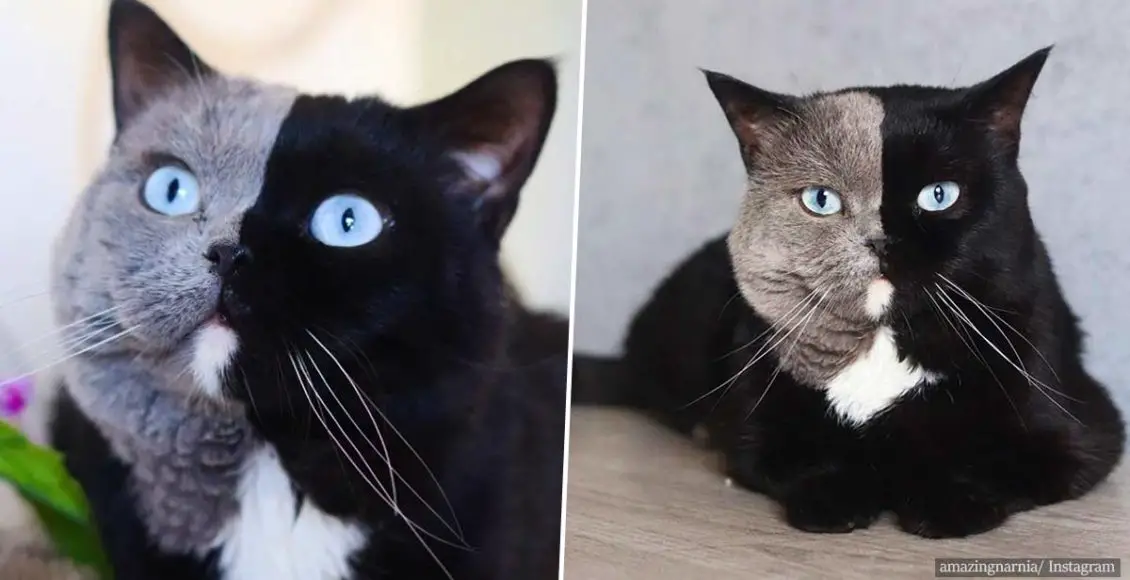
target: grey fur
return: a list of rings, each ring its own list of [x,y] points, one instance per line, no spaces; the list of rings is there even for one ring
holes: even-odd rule
[[[738,285],[746,301],[780,330],[780,336],[798,326],[776,349],[784,369],[799,380],[817,386],[827,382],[869,344],[877,323],[866,314],[864,306],[868,284],[879,276],[879,262],[864,242],[882,233],[879,211],[882,195],[882,103],[875,97],[861,91],[815,96],[805,100],[795,115],[782,112],[760,127],[754,160],[748,160],[748,188],[737,221],[728,239]],[[838,215],[815,217],[804,210],[796,192],[808,186],[827,186],[841,194],[844,210]]]
[[[110,440],[113,450],[132,466],[133,488],[152,538],[167,550],[182,552],[205,551],[237,506],[234,500],[240,465],[256,444],[240,407],[203,397],[188,370],[193,332],[215,312],[220,284],[204,255],[211,243],[234,238],[243,215],[260,193],[265,165],[280,126],[295,97],[293,90],[215,75],[187,83],[158,97],[120,132],[104,167],[80,198],[55,249],[51,295],[58,324],[78,323],[72,337],[98,333],[85,342],[70,345],[73,350],[91,349],[62,365],[66,384],[78,404]],[[153,166],[146,159],[155,152],[180,158],[198,178],[204,206],[199,215],[172,218],[152,212],[141,203],[140,190]],[[92,345],[127,329],[127,335],[96,347]]]
[[[203,552],[209,547],[226,521],[238,508],[235,493],[243,460],[254,450],[256,443],[240,408],[198,397],[190,398],[173,394],[167,389],[171,382],[167,367],[164,376],[159,375],[162,361],[150,359],[142,363],[126,353],[92,357],[82,356],[68,365],[68,385],[78,404],[97,424],[117,455],[131,467],[133,491],[152,539],[164,549],[180,553]],[[192,381],[187,372],[183,381]]]

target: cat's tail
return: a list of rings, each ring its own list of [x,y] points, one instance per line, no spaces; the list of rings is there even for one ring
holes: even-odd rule
[[[618,358],[579,353],[575,353],[573,363],[572,402],[576,405],[594,405],[632,407],[641,407],[643,402],[635,381],[630,380],[623,360]]]

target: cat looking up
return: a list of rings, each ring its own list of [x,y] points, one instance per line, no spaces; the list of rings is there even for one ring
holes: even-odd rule
[[[58,323],[82,336],[82,350],[63,365],[65,394],[58,404],[53,439],[86,492],[118,579],[198,579],[553,578],[557,573],[565,399],[566,320],[526,311],[507,287],[499,265],[499,244],[518,206],[520,190],[535,165],[555,111],[557,85],[554,67],[541,59],[502,64],[444,99],[404,108],[373,97],[319,96],[222,74],[199,58],[152,10],[133,0],[115,0],[110,7],[109,38],[117,132],[106,162],[80,198],[56,249],[52,297]]]

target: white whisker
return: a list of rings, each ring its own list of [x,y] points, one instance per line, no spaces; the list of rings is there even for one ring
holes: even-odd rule
[[[303,373],[299,368],[298,362],[293,353],[287,351],[286,354],[293,369],[301,390],[309,405],[316,419],[320,422],[335,445],[335,448],[349,461],[356,471],[360,474],[367,484],[371,486],[378,497],[387,502],[386,496],[369,481],[351,455],[347,454],[332,430],[329,427],[321,413],[320,407],[316,405],[310,395],[310,389],[312,389],[312,383],[308,389]]]
[[[722,396],[732,387],[741,376],[761,360],[770,354],[799,329],[803,323],[816,311],[817,305],[823,299],[816,289],[810,293],[803,310],[799,311],[792,317],[781,322],[778,331],[768,338],[762,346],[740,370],[714,390],[725,386],[726,390]]]
[[[982,302],[978,300],[969,293],[952,281],[944,276],[939,275],[941,279],[953,288],[982,312],[991,321],[994,319],[1009,329],[1017,336],[1028,344],[1049,370],[1057,382],[1062,382],[1055,369],[1039,349],[1021,332],[1009,323],[1002,317]],[[1004,334],[999,327],[997,330]]]
[[[728,391],[730,386],[736,382],[746,371],[767,355],[796,329],[797,325],[788,326],[793,319],[798,317],[802,320],[807,313],[807,310],[802,310],[787,318],[777,325],[772,326],[773,333],[765,342],[734,375],[687,403],[681,408],[686,409],[722,389],[726,389],[722,396]],[[806,307],[817,295],[817,291],[813,290],[800,304]],[[774,342],[783,332],[784,334],[774,345]],[[764,331],[759,337],[765,335]]]
[[[357,454],[360,460],[377,485],[382,498],[386,498],[394,512],[400,513],[399,506],[391,502],[391,497],[386,487],[382,484],[370,465],[364,458],[364,455],[350,437],[347,436],[344,429],[333,413],[329,409],[318,390],[315,386],[304,361],[301,357],[303,353],[309,359],[328,390],[332,390],[310,356],[308,352],[300,353],[296,361],[309,386],[312,393],[322,408],[337,427],[339,432],[350,446]],[[342,447],[343,452],[347,451]]]
[[[805,329],[827,296],[823,295],[809,311],[802,321],[801,330],[797,335],[792,345],[781,358],[783,362],[791,353],[799,343],[803,335]],[[762,393],[746,415],[746,419],[749,419],[764,399],[772,385],[782,370],[780,363],[775,370]]]
[[[1077,422],[1082,423],[1044,389],[1050,388],[1030,375],[1020,366],[1015,363],[987,337],[986,337],[948,295],[941,286],[934,285],[939,292],[939,298],[948,304],[958,318],[964,322],[966,326],[975,332],[989,347],[1018,372],[1034,387],[1065,414]]]
[[[138,329],[141,325],[136,325],[86,347],[77,352],[69,354],[49,364],[42,366],[31,371],[8,380],[17,380],[32,377],[44,371],[69,360],[87,353],[95,349],[125,336]]]
[[[997,323],[991,317],[986,315],[986,318],[1005,341],[1007,345],[1014,355],[1016,366],[1018,366],[1021,373],[1030,383],[1033,383],[1034,378],[1024,363],[1023,358],[1019,351]],[[975,308],[976,308],[984,314],[985,310],[981,307],[980,303],[972,299],[966,295]],[[964,290],[957,289],[963,294]]]
[[[256,416],[261,416],[256,403],[246,374],[242,366],[237,363],[236,368],[240,373],[243,383],[243,388],[247,395],[253,411]]]
[[[730,356],[748,347],[764,336],[774,331],[775,327],[771,326],[744,344],[738,347],[733,349],[717,359],[720,360]],[[815,289],[808,294],[781,317],[783,320],[782,325],[792,318],[793,313],[802,308],[809,299],[816,294]]]
[[[90,327],[77,330],[67,336],[63,337],[58,346],[65,352],[70,352],[82,347],[83,344],[88,343],[93,339],[105,334],[106,332],[115,330],[116,324],[111,322],[94,327]],[[38,354],[42,354],[50,350],[44,347]],[[80,334],[80,332],[85,332],[85,334]]]
[[[39,335],[24,343],[18,348],[22,349],[40,343],[46,340],[62,336],[66,336],[70,330],[94,322],[98,319],[106,316],[118,310],[121,306],[115,306],[87,316],[54,329],[49,332]]]
[[[115,325],[113,321],[99,321],[98,318],[107,314],[103,312],[87,317],[51,331],[24,343],[16,348],[15,352],[23,355],[27,354],[28,347],[46,342],[48,339],[59,338],[58,343],[51,343],[40,346],[29,358],[34,362],[47,355],[54,354],[57,346],[63,353],[68,353],[80,348],[86,343],[113,329]],[[85,326],[91,321],[99,322],[99,325]]]
[[[50,291],[40,291],[38,292],[22,295],[0,305],[0,310],[3,310],[15,304],[21,303],[31,299],[48,295]]]
[[[389,479],[391,490],[391,494],[394,504],[398,502],[395,482],[396,474],[385,438],[374,417],[372,412],[362,399],[361,402],[368,416],[380,443],[382,450],[378,450],[376,446],[361,427],[347,411],[345,406],[337,396],[334,389],[328,389],[341,409],[347,414],[347,418],[351,421],[356,429],[360,432],[374,452],[385,461],[389,469]],[[357,393],[360,394],[360,389],[353,379],[344,369],[340,363],[328,348],[308,329],[306,332],[323,351],[328,355]]]
[[[1016,414],[1023,428],[1027,431],[1027,425],[1015,402],[1002,382],[973,340],[963,328],[963,324],[953,322],[943,309],[940,303],[930,292],[928,288],[923,290],[941,319],[946,322],[974,357],[978,359],[984,367],[990,374],[998,385],[1002,393]]]
[[[421,536],[417,527],[409,521],[410,525],[409,529],[417,539],[422,547],[426,550],[445,575],[450,580],[454,580],[452,575],[435,552]],[[403,518],[408,522],[407,518]]]
[[[1003,352],[998,353],[1026,379],[1031,385],[1049,389],[1050,391],[1070,399],[1070,398],[1037,379],[1029,372],[1023,362],[1020,354],[1013,344],[1003,332],[1003,330],[990,319],[989,321],[1005,340],[1017,359],[1014,361],[1006,356]],[[956,309],[958,304],[939,286],[935,285],[944,300],[946,300]],[[973,325],[972,320],[962,311],[958,310],[958,314],[965,319],[968,325]],[[997,348],[988,338],[983,336],[981,337],[995,349]],[[973,329],[980,334],[979,330],[975,328]]]
[[[410,484],[393,469],[390,461],[390,469],[421,502],[435,516],[461,541],[465,543],[463,531],[453,507],[439,480],[418,452],[375,403],[360,388],[348,373],[337,358],[314,334],[307,331],[311,337],[327,354],[352,386],[358,396],[370,408],[378,414],[385,423],[404,444],[420,463],[424,470],[433,481],[453,519],[454,528],[432,508]]]
[[[406,523],[410,531],[432,558],[447,578],[454,579],[450,573],[434,551],[423,538],[423,534],[440,542],[458,548],[463,548],[435,536],[422,529],[398,509],[392,506],[390,497],[378,490],[377,486],[366,476],[357,463],[341,444],[318,411],[318,407],[310,397],[303,382],[303,375],[310,384],[310,389],[317,396],[310,376],[301,360],[296,360],[294,356],[288,352],[288,356],[294,369],[300,385],[315,415],[322,424],[338,449],[350,462],[361,477],[385,503],[394,508],[394,513]],[[319,397],[322,409],[328,412],[328,409]],[[308,359],[310,353],[305,353]]]

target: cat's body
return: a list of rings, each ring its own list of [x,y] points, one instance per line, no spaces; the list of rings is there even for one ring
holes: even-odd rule
[[[1124,425],[1107,392],[1081,367],[1082,338],[1027,211],[1025,185],[1016,165],[1020,115],[1046,50],[982,85],[963,90],[904,87],[850,90],[801,98],[765,93],[722,75],[707,74],[743,148],[751,185],[735,229],[692,255],[667,278],[631,324],[622,363],[600,367],[578,360],[574,391],[584,399],[634,405],[654,411],[675,428],[689,432],[701,425],[724,455],[727,473],[738,483],[779,500],[791,525],[810,531],[841,532],[869,525],[884,511],[894,511],[903,530],[929,537],[962,536],[991,529],[1019,510],[1081,496],[1104,478],[1123,452]]]
[[[394,459],[406,481],[398,481],[399,504],[413,521],[444,541],[425,537],[428,549],[337,453],[331,441],[260,441],[237,463],[243,482],[255,477],[261,484],[245,496],[216,538],[216,547],[187,555],[162,549],[149,532],[148,515],[138,504],[134,472],[65,393],[57,406],[53,437],[67,458],[67,466],[87,492],[118,579],[229,579],[269,577],[302,579],[332,576],[308,572],[347,565],[345,578],[447,578],[447,574],[435,564],[436,556],[456,578],[552,578],[557,569],[560,506],[561,456],[564,428],[563,404],[566,361],[560,352],[527,362],[514,361],[514,367],[475,391],[461,392],[456,384],[440,399],[465,408],[453,415],[447,436],[432,433],[433,420],[414,429],[412,419],[431,410],[425,394],[381,407],[407,442],[443,441],[444,445],[414,445],[418,460],[395,435],[386,434]],[[194,449],[185,471],[162,483],[172,511],[201,509],[198,488],[215,484],[208,461]],[[412,495],[409,486],[423,495],[451,526],[456,520],[467,547]],[[372,459],[372,470],[382,476],[383,462]],[[355,438],[369,457],[375,457],[360,437]],[[420,469],[427,464],[439,481]],[[479,415],[468,409],[490,410]]]
[[[711,446],[723,452],[727,475],[736,482],[783,502],[791,524],[810,531],[841,531],[870,524],[881,511],[894,511],[907,531],[929,536],[965,535],[993,527],[1012,512],[1081,495],[1105,477],[1122,452],[1120,417],[1100,386],[1075,363],[1056,366],[1062,381],[1049,384],[1084,403],[1057,396],[1054,403],[1032,387],[983,342],[979,347],[991,366],[987,367],[967,349],[949,344],[951,328],[931,311],[906,320],[891,320],[899,345],[910,360],[938,360],[928,368],[962,368],[934,383],[913,388],[859,429],[847,423],[825,392],[794,380],[788,372],[779,372],[772,352],[742,373],[744,367],[773,334],[766,322],[738,298],[724,238],[704,246],[674,270],[635,319],[626,342],[625,367],[619,378],[632,392],[619,394],[620,402],[642,406],[685,434],[705,426]],[[1042,345],[1043,353],[1061,352],[1071,362],[1079,346],[1070,312],[1053,302],[1063,342]],[[1039,376],[1040,359],[1028,348],[1024,363]],[[995,336],[992,324],[980,320],[986,336]],[[603,372],[589,388],[605,389]],[[1061,404],[1082,423],[1069,418],[1056,407]],[[1027,344],[1011,336],[1018,349]],[[942,348],[943,358],[930,357]]]
[[[545,137],[555,108],[556,78],[550,63],[528,59],[498,67],[447,98],[406,109],[378,99],[302,95],[292,89],[224,76],[200,60],[150,9],[131,0],[111,4],[110,40],[118,133],[106,164],[82,197],[57,247],[52,293],[59,325],[72,330],[52,439],[87,493],[119,580],[162,578],[218,579],[551,578],[557,574],[564,422],[567,321],[526,311],[506,284],[498,262],[499,245]]]

